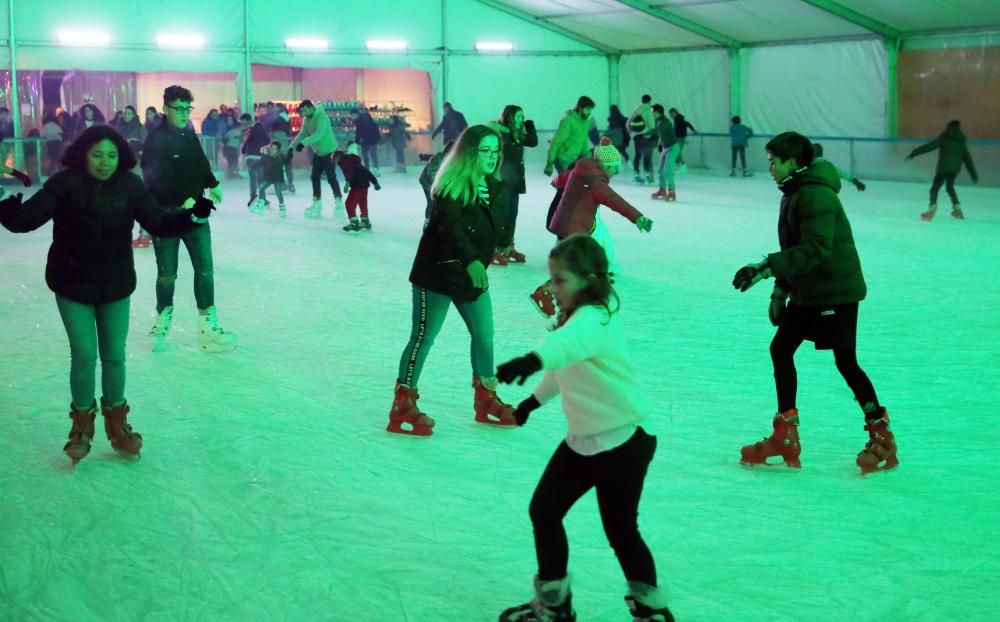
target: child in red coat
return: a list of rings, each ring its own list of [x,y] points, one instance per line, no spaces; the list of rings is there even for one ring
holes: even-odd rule
[[[360,149],[356,143],[351,143],[347,149],[347,153],[338,150],[334,155],[334,159],[343,172],[345,180],[345,189],[349,189],[345,204],[350,222],[342,228],[349,232],[372,229],[369,217],[367,203],[368,189],[372,184],[377,192],[381,187],[373,173],[365,167],[358,153]],[[357,216],[358,207],[361,213],[360,220]]]

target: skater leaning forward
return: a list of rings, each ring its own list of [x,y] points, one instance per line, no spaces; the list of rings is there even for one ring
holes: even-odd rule
[[[204,225],[213,206],[209,200],[188,198],[183,205],[194,210],[162,207],[137,176],[129,172],[137,163],[125,139],[110,127],[101,125],[88,128],[70,145],[62,161],[67,168],[51,177],[39,191],[22,205],[20,193],[0,201],[0,223],[12,232],[31,232],[53,219],[53,239],[46,268],[46,282],[53,293],[70,343],[71,361],[70,379],[72,398],[70,414],[73,424],[64,450],[74,463],[89,454],[98,406],[95,396],[96,360],[100,354],[102,394],[100,406],[108,439],[119,455],[138,457],[143,438],[130,427],[126,417],[130,410],[125,398],[125,345],[129,324],[130,296],[137,285],[130,236],[135,221],[155,236],[181,236]]]
[[[856,339],[859,302],[865,298],[866,286],[850,225],[837,195],[841,186],[836,170],[828,161],[814,161],[813,147],[809,140],[796,132],[785,132],[772,139],[766,146],[772,176],[782,192],[778,229],[780,251],[769,254],[763,262],[745,266],[735,273],[734,288],[745,291],[761,280],[772,276],[776,278],[768,310],[769,318],[777,330],[770,347],[777,393],[778,411],[773,420],[774,433],[762,441],[742,448],[742,463],[763,464],[768,457],[780,456],[788,466],[800,467],[799,415],[795,405],[797,386],[794,354],[804,340],[812,341],[817,349],[832,349],[837,368],[846,381],[862,409],[869,441],[855,460],[864,473],[897,466],[896,445],[885,406],[880,406],[873,385],[858,363],[856,355]]]
[[[938,149],[938,159],[935,176],[930,189],[930,200],[928,210],[920,215],[925,222],[933,219],[937,209],[937,199],[940,188],[944,184],[952,203],[952,216],[958,219],[964,218],[959,199],[954,188],[954,183],[964,164],[974,183],[978,183],[978,175],[966,143],[966,139],[958,120],[951,120],[947,125],[944,131],[934,140],[913,150],[904,160],[908,162],[917,156]]]
[[[464,131],[443,162],[434,183],[432,213],[420,241],[410,276],[413,304],[412,329],[409,341],[401,356],[394,400],[390,413],[389,432],[426,436],[431,435],[434,421],[417,407],[417,382],[430,349],[444,322],[450,306],[455,305],[466,324],[472,339],[471,358],[473,375],[475,420],[480,423],[511,427],[515,425],[512,406],[502,402],[496,394],[496,380],[493,374],[493,315],[486,271],[496,248],[510,245],[510,233],[506,230],[505,193],[511,190],[499,177],[500,138],[497,132],[483,125],[475,125]]]
[[[500,382],[520,382],[538,371],[545,371],[542,380],[513,413],[518,425],[524,425],[532,411],[560,394],[568,428],[567,436],[554,452],[532,496],[529,511],[533,527],[538,568],[534,581],[535,596],[530,602],[507,609],[500,617],[501,622],[574,621],[568,566],[569,549],[563,519],[575,503],[593,487],[605,532],[628,582],[627,603],[634,621],[672,622],[674,618],[666,606],[664,592],[658,586],[654,560],[637,527],[638,508],[647,470],[656,448],[656,439],[642,428],[649,406],[628,354],[607,258],[600,244],[588,235],[576,234],[560,242],[549,254],[549,272],[560,311],[555,327],[535,351],[501,365],[496,372]]]

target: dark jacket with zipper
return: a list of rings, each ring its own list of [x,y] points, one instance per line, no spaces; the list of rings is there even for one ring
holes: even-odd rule
[[[210,165],[197,136],[192,128],[178,129],[164,122],[149,134],[144,145],[141,161],[143,178],[150,191],[159,203],[165,206],[178,207],[188,198],[198,198],[202,196],[204,189],[217,187],[219,183],[212,172]]]
[[[135,174],[121,170],[102,183],[84,171],[70,169],[60,172],[50,178],[38,192],[18,208],[0,209],[0,223],[12,232],[31,232],[53,219],[53,241],[49,251],[46,269],[46,283],[54,293],[82,304],[99,305],[127,298],[135,290],[136,280],[131,242],[134,221],[155,236],[177,237],[197,227],[188,210],[162,207]]]
[[[947,129],[934,140],[913,150],[909,155],[910,158],[935,150],[939,150],[936,173],[957,175],[961,170],[964,164],[973,180],[978,182],[978,175],[966,142],[966,137],[959,127]]]
[[[501,171],[501,178],[518,194],[524,194],[526,190],[525,178],[524,147],[536,147],[538,143],[537,132],[533,121],[527,119],[524,123],[525,135],[521,142],[516,142],[509,131],[500,133],[503,156]]]
[[[803,306],[823,306],[858,302],[864,299],[867,291],[850,224],[837,195],[841,187],[839,176],[832,164],[823,159],[795,172],[779,186],[783,194],[778,225],[778,234],[781,251],[768,255],[767,261],[780,286],[790,292],[792,301]]]
[[[490,197],[487,205],[475,198],[468,204],[434,194],[430,220],[422,235],[409,279],[415,286],[449,296],[458,301],[474,302],[484,291],[473,286],[466,267],[474,261],[479,261],[488,269],[496,248],[510,245],[511,233],[506,230],[507,217],[505,193],[511,190],[505,182],[486,178]]]

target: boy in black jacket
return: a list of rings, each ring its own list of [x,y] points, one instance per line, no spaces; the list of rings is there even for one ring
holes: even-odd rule
[[[173,85],[166,88],[163,95],[164,122],[149,134],[145,143],[141,161],[143,177],[149,190],[162,205],[169,207],[181,205],[187,198],[200,199],[204,190],[209,189],[210,198],[216,205],[223,201],[222,189],[212,172],[199,140],[188,124],[193,102],[192,92],[181,86]],[[174,290],[178,264],[179,245],[182,240],[188,251],[193,266],[195,297],[199,312],[199,346],[204,351],[217,352],[235,349],[236,335],[219,328],[214,300],[213,264],[210,228],[208,224],[176,237],[152,236],[158,271],[156,290],[158,317],[150,333],[154,352],[162,348],[172,322]]]

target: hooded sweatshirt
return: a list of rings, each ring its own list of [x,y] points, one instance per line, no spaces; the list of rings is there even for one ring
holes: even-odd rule
[[[302,129],[291,143],[290,148],[300,144],[311,147],[317,155],[324,156],[332,153],[337,149],[338,143],[331,126],[330,118],[323,109],[316,108],[310,118],[304,118]]]
[[[836,170],[828,161],[820,160],[807,167],[795,171],[778,186],[783,194],[778,225],[778,235],[781,250],[768,255],[767,261],[779,285],[790,292],[792,301],[803,306],[822,306],[859,302],[865,298],[867,290],[849,222],[837,195],[841,187]]]
[[[945,174],[957,174],[961,172],[961,168],[964,163],[973,181],[978,181],[978,175],[967,146],[965,136],[959,127],[949,127],[934,140],[913,150],[908,157],[914,157],[935,150],[940,150],[936,169],[936,173]]]
[[[549,225],[549,230],[560,238],[564,238],[575,233],[591,233],[594,227],[597,210],[601,204],[607,206],[634,223],[642,214],[611,189],[609,183],[610,177],[597,160],[585,158],[577,161],[569,176],[560,201]]]
[[[556,132],[552,139],[547,158],[547,163],[554,163],[557,159],[567,162],[573,162],[580,158],[589,155],[590,145],[588,134],[590,126],[590,120],[581,118],[575,110],[569,110],[560,122]]]

